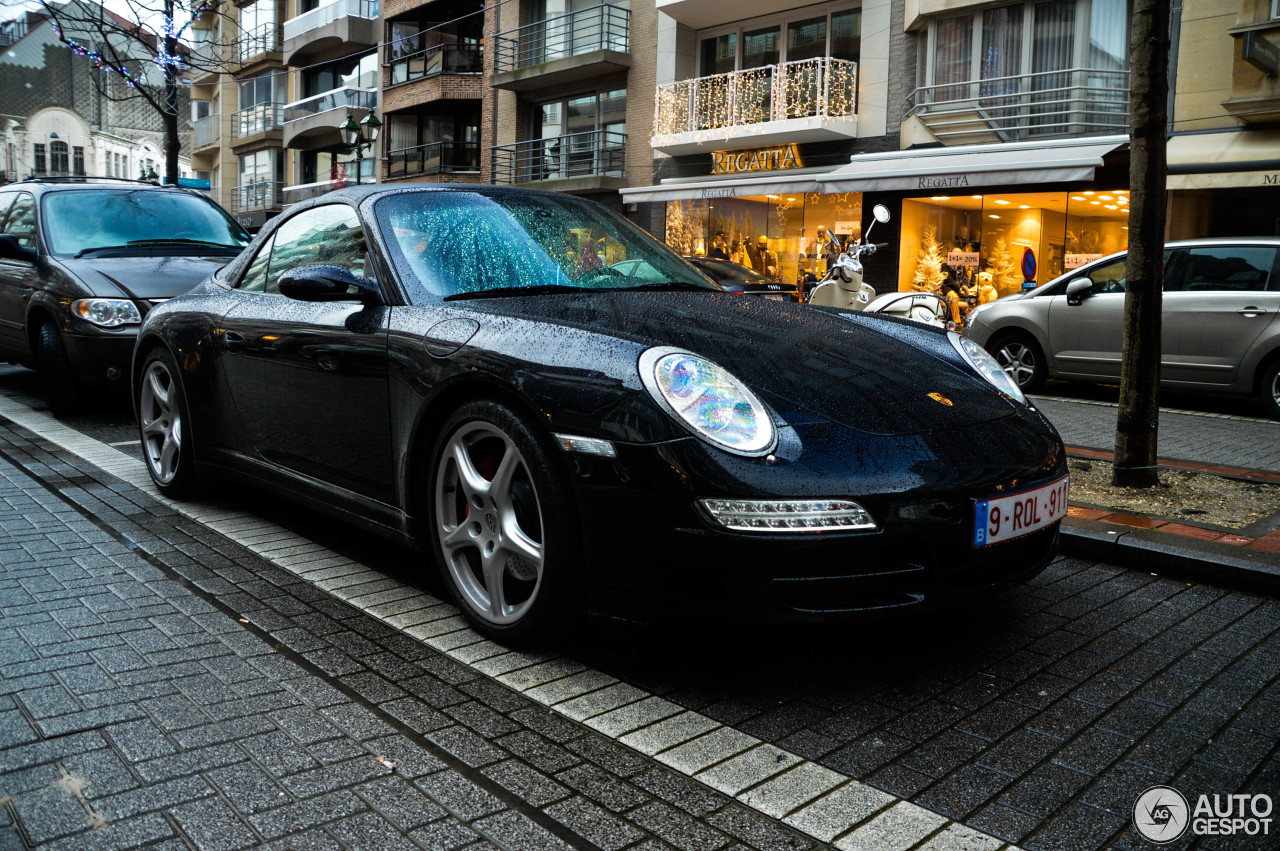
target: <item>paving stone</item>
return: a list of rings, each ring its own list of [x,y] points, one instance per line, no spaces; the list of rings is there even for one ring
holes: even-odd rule
[[[702,817],[724,806],[727,801],[724,797],[700,784],[685,777],[663,769],[654,769],[630,778],[630,782],[639,788],[666,802],[682,809],[697,817]]]
[[[156,784],[96,800],[93,807],[109,822],[118,821],[135,815],[169,808],[178,804],[213,795],[215,791],[200,777],[185,777]]]
[[[409,836],[426,851],[453,851],[464,846],[471,848],[473,843],[479,838],[478,834],[456,819],[448,817],[414,831]]]
[[[114,794],[136,788],[140,785],[123,761],[111,750],[104,749],[65,757],[61,762],[62,767],[73,776],[87,780],[89,785],[82,790],[87,799]],[[0,788],[4,787],[4,782],[0,780]]]
[[[840,787],[785,817],[783,821],[824,842],[828,842],[895,802],[896,798],[867,785],[853,781]]]
[[[238,811],[249,815],[287,804],[292,800],[272,779],[264,770],[249,762],[243,762],[207,771],[204,775]]]
[[[729,844],[728,837],[679,810],[661,802],[652,802],[634,810],[629,815],[634,822],[672,846],[683,851],[711,851]]]
[[[444,817],[447,811],[432,802],[428,796],[402,778],[393,776],[379,778],[354,788],[355,792],[373,808],[402,830],[408,831]]]
[[[168,811],[178,824],[184,836],[191,840],[200,851],[233,851],[258,845],[257,835],[245,825],[225,803],[215,798],[197,801],[172,808]]]
[[[799,758],[769,745],[761,745],[701,772],[696,776],[699,780],[727,794],[734,795],[748,787],[764,781],[800,762]]]
[[[645,834],[625,821],[614,816],[607,810],[581,797],[575,797],[545,808],[546,813],[595,846],[606,851],[617,851],[642,839]]]
[[[481,767],[508,757],[505,752],[491,745],[482,738],[466,728],[455,726],[446,729],[427,732],[427,738],[447,752],[472,767]]]
[[[836,840],[835,847],[842,851],[905,851],[948,822],[945,818],[908,802],[902,801],[884,810],[850,833]]]
[[[104,730],[120,752],[130,761],[138,762],[173,753],[177,750],[161,730],[149,719],[111,725]]]
[[[392,770],[384,762],[380,762],[371,755],[365,754],[360,757],[289,776],[281,780],[281,784],[290,792],[298,798],[306,798],[332,791],[344,787],[353,786],[375,777],[383,776]]]
[[[453,771],[444,771],[414,781],[415,785],[423,791],[435,802],[449,811],[458,818],[468,822],[478,818],[504,809],[502,802],[490,793]]]
[[[63,788],[47,786],[13,795],[11,804],[27,835],[38,846],[63,836],[84,831],[91,827],[90,816],[70,792]]]
[[[551,780],[536,770],[514,759],[486,767],[483,774],[532,805],[539,808],[568,796],[570,791],[560,784]]]
[[[366,804],[347,789],[336,792],[280,807],[250,816],[250,822],[263,836],[270,839],[311,829],[316,826],[342,819],[366,810]]]
[[[703,735],[659,753],[656,759],[685,773],[693,774],[719,762],[727,760],[759,744],[759,740],[733,728],[721,726]]]
[[[152,813],[127,820],[110,823],[102,828],[82,832],[44,846],[49,851],[112,851],[127,849],[135,849],[174,835],[174,831],[165,818],[158,814]]]
[[[784,827],[780,826],[773,820],[742,806],[730,805],[719,810],[706,819],[707,824],[762,851],[803,851],[816,847],[808,837],[803,837]]]
[[[620,812],[631,809],[651,799],[650,796],[635,786],[593,765],[584,764],[560,773],[556,776],[558,780],[589,798],[616,812]]]
[[[366,812],[337,822],[329,826],[328,831],[338,838],[344,847],[353,851],[418,851],[418,847],[391,824],[376,813]]]

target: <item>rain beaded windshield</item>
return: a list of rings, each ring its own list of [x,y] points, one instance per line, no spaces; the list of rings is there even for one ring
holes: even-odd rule
[[[486,194],[458,191],[400,193],[378,201],[376,215],[413,301],[481,297],[487,294],[519,295],[519,290],[544,292],[561,290],[694,289],[720,292],[714,283],[638,227],[600,206],[571,196],[544,194]]]
[[[233,219],[207,199],[183,192],[148,189],[117,191],[62,191],[46,194],[44,220],[51,251],[58,255],[76,255],[97,249],[134,247],[170,241],[238,251],[248,243],[249,237]]]

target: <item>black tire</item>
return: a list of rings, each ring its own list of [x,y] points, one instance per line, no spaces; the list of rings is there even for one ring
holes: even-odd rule
[[[1047,378],[1047,368],[1045,356],[1038,343],[1029,335],[1022,332],[1013,332],[1000,335],[988,345],[988,350],[1002,367],[1017,383],[1024,393],[1036,393],[1043,387]]]
[[[1259,382],[1259,399],[1267,415],[1274,419],[1280,419],[1280,357],[1275,357],[1261,370]]]
[[[79,408],[82,396],[81,389],[72,369],[64,342],[60,332],[52,322],[46,321],[39,326],[37,338],[37,366],[44,396],[51,412],[56,416],[73,413]]]
[[[171,353],[166,348],[156,347],[148,353],[139,374],[135,399],[140,438],[146,467],[157,488],[167,496],[178,497],[192,495],[199,487],[189,414],[179,368]]]
[[[441,427],[431,453],[428,545],[452,598],[476,630],[492,639],[509,645],[548,640],[574,629],[582,620],[582,547],[575,506],[564,465],[547,438],[541,437],[525,417],[498,401],[476,401],[457,409]]]

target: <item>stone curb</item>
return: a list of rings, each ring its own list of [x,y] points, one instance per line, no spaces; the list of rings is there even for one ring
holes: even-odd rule
[[[1226,588],[1280,597],[1280,554],[1216,544],[1160,531],[1068,517],[1061,527],[1061,551],[1068,556],[1105,561],[1148,572],[1214,584]]]

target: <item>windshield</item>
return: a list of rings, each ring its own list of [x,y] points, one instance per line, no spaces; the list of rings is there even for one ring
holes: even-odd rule
[[[460,191],[398,193],[377,202],[376,216],[414,303],[499,290],[565,288],[588,290],[630,289],[679,285],[719,292],[719,287],[645,232],[603,207],[572,196],[535,194],[484,194]]]
[[[52,254],[73,255],[96,248],[123,247],[143,241],[177,240],[188,243],[204,243],[236,250],[243,248],[250,239],[241,227],[219,208],[205,198],[177,191],[141,189],[117,191],[60,191],[46,194],[44,201],[44,228]]]

